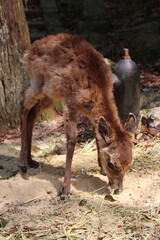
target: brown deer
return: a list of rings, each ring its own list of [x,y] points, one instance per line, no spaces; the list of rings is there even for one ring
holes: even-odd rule
[[[55,36],[49,36],[34,42],[24,55],[23,60],[26,70],[31,78],[30,87],[26,90],[23,105],[21,111],[21,141],[20,168],[22,172],[27,172],[27,165],[32,168],[36,168],[40,165],[31,158],[31,142],[34,123],[38,115],[47,108],[53,106],[54,101],[63,100],[63,108],[65,120],[67,143],[66,166],[63,186],[61,192],[63,196],[70,195],[71,167],[75,144],[76,144],[76,117],[79,112],[85,115],[90,119],[95,135],[97,145],[99,165],[101,169],[101,173],[108,176],[110,188],[116,193],[122,191],[123,178],[132,163],[132,136],[135,129],[136,122],[134,115],[130,114],[124,127],[121,125],[114,99],[113,92],[113,85],[112,74],[102,55],[94,49],[92,45],[79,36],[75,36],[68,34],[58,34]]]

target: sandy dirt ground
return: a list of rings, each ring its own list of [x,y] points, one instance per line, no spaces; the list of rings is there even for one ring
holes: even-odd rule
[[[53,148],[58,141],[65,145],[65,139],[63,131],[60,133],[49,130],[53,122],[41,124],[41,131],[35,128],[32,151],[35,159],[41,162],[39,169],[29,169],[27,174],[23,175],[17,171],[20,143],[19,137],[5,140],[0,146],[0,163],[3,167],[12,165],[13,176],[9,178],[7,177],[11,170],[0,169],[0,240],[7,239],[79,239],[83,240],[106,239],[141,239],[156,240],[160,239],[160,166],[159,162],[160,158],[160,142],[158,138],[147,138],[138,141],[134,149],[134,164],[126,176],[124,182],[124,191],[119,195],[107,195],[107,177],[100,175],[97,160],[97,154],[94,139],[90,143],[78,144],[74,154],[72,171],[71,192],[71,197],[63,201],[57,196],[63,180],[65,164],[65,154],[58,155],[54,153]],[[44,124],[50,124],[47,128]],[[6,180],[5,178],[4,171],[6,175]]]

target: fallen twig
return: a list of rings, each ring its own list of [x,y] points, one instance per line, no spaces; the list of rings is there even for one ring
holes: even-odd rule
[[[91,194],[98,192],[98,191],[103,189],[107,187],[105,186],[102,187],[91,192]]]
[[[25,204],[26,204],[33,201],[41,198],[45,196],[43,195],[36,197],[32,199],[28,200],[22,203]]]

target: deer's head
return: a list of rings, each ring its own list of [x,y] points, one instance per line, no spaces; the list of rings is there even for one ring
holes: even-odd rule
[[[99,154],[98,159],[101,170],[101,174],[109,176],[108,177],[109,181],[109,185],[111,189],[114,189],[114,193],[116,194],[122,191],[123,185],[123,179],[125,174],[128,170],[132,164],[133,160],[132,155],[132,134],[135,130],[136,123],[136,119],[134,115],[130,114],[127,121],[124,126],[124,131],[123,133],[119,135],[115,133],[113,133],[111,128],[107,125],[104,118],[102,116],[99,120],[99,132],[102,138],[103,143],[100,144]]]

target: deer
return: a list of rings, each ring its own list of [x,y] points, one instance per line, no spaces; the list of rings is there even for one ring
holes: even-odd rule
[[[53,106],[55,101],[62,101],[63,105],[63,111],[67,143],[66,162],[64,177],[64,181],[61,188],[60,195],[62,198],[70,195],[71,175],[71,168],[73,155],[76,142],[77,120],[77,114],[80,113],[88,117],[92,125],[96,141],[100,173],[108,177],[108,185],[110,190],[117,194],[121,192],[123,188],[123,181],[125,173],[128,171],[133,162],[132,152],[133,146],[133,137],[136,125],[136,119],[134,114],[130,113],[125,124],[122,126],[114,98],[112,73],[105,61],[103,55],[81,36],[64,33],[60,33],[56,35],[50,35],[34,42],[25,52],[22,59],[25,69],[30,78],[30,85],[25,91],[20,113],[21,146],[19,167],[21,172],[25,174],[27,171],[27,166],[31,168],[38,168],[39,163],[32,159],[31,152],[32,133],[36,118],[46,109]]]

